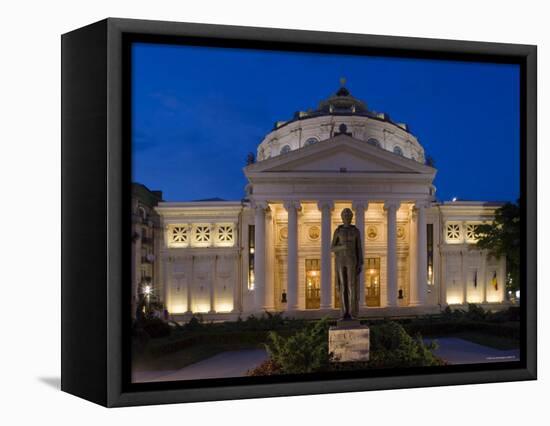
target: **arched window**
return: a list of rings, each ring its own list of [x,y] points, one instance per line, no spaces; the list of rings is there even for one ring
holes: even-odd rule
[[[280,154],[285,154],[291,151],[291,147],[288,145],[284,145],[286,146],[283,146],[280,152]]]
[[[318,139],[314,137],[309,137],[305,142],[304,146],[308,146],[314,144],[318,142]]]
[[[395,146],[393,149],[393,153],[397,154],[398,155],[403,156],[403,152],[401,148],[399,146]]]
[[[380,142],[376,139],[375,138],[371,138],[367,140],[367,143],[370,145],[380,148],[381,146]]]

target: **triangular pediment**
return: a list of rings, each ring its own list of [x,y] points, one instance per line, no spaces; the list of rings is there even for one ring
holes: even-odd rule
[[[345,172],[349,173],[376,174],[422,174],[435,175],[436,170],[414,160],[405,158],[346,135],[339,135],[330,139],[253,164],[245,168],[245,174],[250,175],[255,175],[263,173],[284,173],[284,172],[305,174],[312,173],[340,173]]]

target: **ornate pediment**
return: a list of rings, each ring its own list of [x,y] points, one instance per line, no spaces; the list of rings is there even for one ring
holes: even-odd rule
[[[247,166],[244,170],[247,177],[265,173],[293,173],[305,174],[328,173],[395,174],[421,174],[435,176],[436,170],[428,166],[358,140],[346,135],[339,135],[328,140],[304,147],[294,151]]]

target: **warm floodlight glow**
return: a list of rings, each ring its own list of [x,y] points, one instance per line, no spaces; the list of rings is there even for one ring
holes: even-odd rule
[[[151,286],[147,285],[145,285],[143,291],[145,295],[150,296],[148,295],[152,294],[152,290]]]
[[[487,293],[487,302],[492,303],[499,303],[503,301],[503,294],[500,292],[494,290]]]
[[[224,303],[218,303],[216,306],[216,312],[223,313],[231,312],[233,309],[233,304],[228,302]]]
[[[193,312],[196,313],[206,313],[210,310],[210,306],[207,304],[203,304],[199,303],[195,305],[194,304]]]
[[[471,295],[469,294],[467,298],[468,303],[482,303],[483,301],[481,295],[475,294]]]
[[[463,303],[463,299],[461,297],[455,296],[448,296],[447,299],[447,303],[450,305],[457,304],[461,304]]]
[[[248,285],[249,290],[254,290],[255,286],[255,277],[254,270],[250,270],[249,273],[249,287]]]
[[[172,303],[168,305],[168,311],[172,314],[182,314],[186,312],[187,310],[187,305],[182,303]]]

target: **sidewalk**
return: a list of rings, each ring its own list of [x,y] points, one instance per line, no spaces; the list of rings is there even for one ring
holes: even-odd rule
[[[439,346],[433,353],[451,364],[462,364],[485,363],[509,361],[517,361],[520,359],[519,354],[519,349],[507,350],[500,350],[470,342],[463,339],[451,337],[445,337],[441,338],[427,338],[423,339],[425,343],[436,341]]]
[[[133,378],[133,382],[156,382],[199,379],[241,377],[246,375],[247,371],[256,367],[268,358],[266,351],[262,349],[253,349],[249,350],[244,350],[224,352],[178,370],[155,372],[146,371],[134,373]]]

